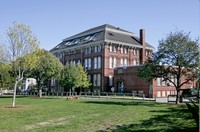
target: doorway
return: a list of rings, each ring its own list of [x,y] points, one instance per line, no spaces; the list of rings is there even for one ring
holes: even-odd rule
[[[119,93],[123,93],[124,87],[123,81],[118,81],[117,84],[118,91]]]

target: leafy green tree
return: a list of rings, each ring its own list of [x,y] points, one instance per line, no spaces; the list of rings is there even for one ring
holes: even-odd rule
[[[73,88],[87,88],[91,85],[89,81],[88,82],[87,73],[83,70],[85,69],[81,66],[83,65],[80,65],[74,66],[70,64],[66,66],[63,70],[61,74],[61,78],[60,80],[61,86],[62,86],[66,89],[64,90],[69,89],[71,93],[71,90]]]
[[[0,88],[4,88],[2,89],[6,88],[7,89],[11,86],[12,82],[14,79],[11,75],[10,72],[11,72],[11,68],[9,64],[0,63]]]
[[[91,84],[88,79],[87,74],[87,73],[84,69],[82,65],[78,64],[80,65],[77,65],[77,69],[79,72],[79,76],[80,74],[79,80],[77,82],[78,86],[77,84],[77,87],[86,88],[90,87],[91,85]]]
[[[49,52],[44,50],[37,50],[35,54],[36,54],[37,58],[38,58],[36,64],[30,71],[30,76],[36,79],[37,83],[37,85],[39,92],[39,96],[40,98],[42,94],[41,93],[42,86],[44,85],[45,81],[51,78],[59,79],[60,73],[63,68],[63,66],[59,59]]]
[[[160,41],[159,40],[159,44],[158,51],[153,55],[153,60],[149,60],[140,71],[138,75],[139,77],[147,79],[149,81],[155,78],[161,77],[164,79],[161,81],[168,81],[176,87],[177,93],[176,100],[176,104],[179,103],[180,94],[180,90],[182,86],[192,80],[196,79],[198,76],[199,68],[198,70],[199,60],[199,45],[198,40],[191,40],[190,36],[190,33],[185,33],[182,31],[177,31],[173,33],[172,32],[165,38]],[[172,79],[172,77],[174,78],[176,79]],[[183,81],[180,80],[185,80]]]
[[[23,80],[24,72],[34,66],[36,61],[36,57],[32,54],[38,49],[39,43],[36,37],[33,35],[31,30],[30,27],[23,24],[14,23],[13,26],[9,27],[8,31],[7,32],[8,43],[5,46],[6,62],[12,64],[12,67],[13,77],[15,77],[14,91],[13,96],[12,107],[15,107],[16,90],[18,83],[22,81]]]

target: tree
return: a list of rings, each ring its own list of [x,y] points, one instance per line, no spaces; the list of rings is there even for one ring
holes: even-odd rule
[[[183,85],[197,78],[199,70],[198,68],[199,62],[199,46],[198,39],[196,40],[191,40],[190,36],[190,33],[185,33],[182,31],[176,31],[176,32],[168,34],[166,38],[159,41],[159,45],[158,50],[153,56],[153,60],[149,60],[140,71],[138,75],[139,77],[144,78],[148,80],[151,80],[155,78],[161,77],[164,79],[161,81],[167,81],[174,85],[176,89],[177,93],[176,100],[176,105],[179,101],[180,95],[180,90]],[[185,80],[183,81],[181,83],[181,80]]]
[[[71,93],[71,89],[74,88],[87,88],[91,85],[87,78],[87,74],[84,70],[82,66],[83,65],[80,65],[74,66],[70,64],[66,66],[63,70],[61,74],[61,80],[60,78],[61,87],[62,85],[65,89],[69,89]]]
[[[10,87],[11,82],[13,81],[13,77],[11,77],[10,72],[11,72],[11,68],[9,64],[0,63],[0,88],[3,88],[3,90],[6,86],[6,88]]]
[[[36,65],[32,70],[31,68],[30,75],[28,76],[34,77],[36,79],[37,83],[37,85],[39,93],[39,97],[41,97],[41,91],[43,84],[44,86],[45,81],[51,78],[59,79],[60,73],[63,68],[63,66],[59,59],[54,56],[54,55],[47,51],[43,50],[39,50],[35,53],[37,57],[38,57]]]
[[[8,42],[6,46],[6,60],[8,63],[12,63],[13,78],[14,76],[15,78],[15,82],[13,96],[12,107],[15,107],[16,89],[19,82],[22,81],[23,77],[25,71],[30,68],[33,67],[36,61],[36,57],[32,55],[34,51],[35,52],[38,49],[39,43],[36,37],[33,35],[31,30],[30,27],[23,24],[14,23],[13,26],[9,27],[8,32],[7,30]]]
[[[87,74],[82,65],[78,64],[80,65],[77,65],[77,69],[79,72],[80,77],[79,78],[77,87],[86,88],[90,87],[91,85],[91,84],[88,79]]]

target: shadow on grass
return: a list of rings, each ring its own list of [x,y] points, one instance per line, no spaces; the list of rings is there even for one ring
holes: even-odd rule
[[[165,110],[161,110],[157,111],[155,110],[149,112],[156,112],[157,114],[148,119],[142,120],[140,124],[125,124],[114,126],[107,128],[104,130],[100,130],[97,132],[132,132],[130,131],[137,132],[198,132],[198,126],[196,126],[194,119],[192,116],[192,115],[187,108],[179,107],[172,107]]]
[[[0,98],[13,98],[13,96],[11,95],[2,95],[4,96],[0,96]],[[27,98],[29,96],[21,95],[17,95],[16,98]]]
[[[84,100],[84,103],[92,104],[96,104],[109,105],[113,105],[128,106],[143,106],[156,107],[160,107],[165,106],[168,104],[163,104],[150,101],[139,100],[125,101],[118,99],[120,100],[114,99],[112,100],[107,100],[109,101],[105,100],[101,100],[97,101],[98,100],[91,101],[87,101],[85,102]]]

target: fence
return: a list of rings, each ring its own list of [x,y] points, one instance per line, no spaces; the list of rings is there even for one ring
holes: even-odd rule
[[[139,99],[150,100],[154,100],[156,99],[145,98],[145,94],[139,92],[137,93],[134,92],[130,93],[120,93],[104,92],[80,92],[78,95],[77,92],[44,92],[43,91],[42,96],[55,97],[66,97],[73,96],[81,98],[104,98],[109,99],[107,98],[118,99]],[[30,93],[26,93],[25,95],[38,96],[38,92],[28,92]]]
[[[5,89],[7,90],[0,90],[0,95],[9,94],[13,94],[13,90],[9,90]]]
[[[120,93],[104,92],[95,93],[91,92],[82,92],[78,95],[81,97],[88,98],[111,98],[126,99],[133,99],[137,97],[143,98],[144,100],[145,96],[144,94],[127,93]]]
[[[64,97],[75,96],[81,98],[97,98],[101,99],[99,98],[109,99],[107,98],[114,99],[137,99],[150,100],[154,100],[156,99],[145,98],[145,94],[144,94],[141,92],[135,93],[137,92],[127,93],[122,93],[106,92],[80,92],[78,95],[77,92],[42,92],[42,96],[51,97]],[[17,93],[17,95],[21,95],[34,96],[38,96],[38,91],[33,91],[27,92],[28,91],[24,92]],[[10,91],[6,91],[6,93],[8,93],[13,94],[13,90],[8,90]],[[3,91],[4,92],[5,94],[5,91]]]

